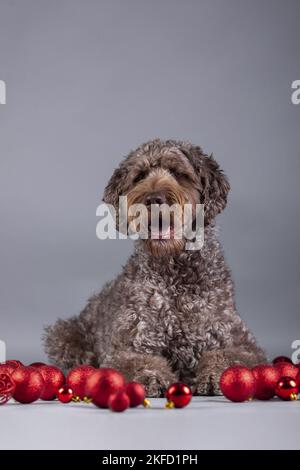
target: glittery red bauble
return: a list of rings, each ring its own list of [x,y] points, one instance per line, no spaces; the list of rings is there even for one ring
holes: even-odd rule
[[[15,389],[15,385],[10,375],[4,373],[0,373],[0,405],[7,403],[12,396]]]
[[[130,382],[126,384],[126,389],[125,389],[130,401],[130,407],[136,407],[142,404],[145,398],[145,389],[143,385],[137,382]]]
[[[17,368],[24,365],[23,364],[21,361],[17,360],[8,360],[4,363],[7,365],[10,365],[14,367],[15,368]]]
[[[1,364],[0,365],[0,373],[6,374],[8,375],[12,375],[12,374],[16,369],[17,368],[10,365],[5,364],[7,363],[3,363]]]
[[[86,382],[89,376],[97,370],[93,366],[87,365],[80,365],[70,370],[66,378],[66,383],[73,391],[74,396],[79,396],[82,400],[85,395]]]
[[[298,387],[295,379],[291,377],[283,376],[285,377],[281,377],[277,384],[276,389],[276,395],[283,400],[293,400],[297,399],[298,389]]]
[[[59,401],[63,403],[70,403],[73,397],[73,392],[71,388],[66,385],[62,385],[64,386],[60,387],[57,393],[57,397]]]
[[[0,363],[0,373],[11,375],[14,371],[16,369],[21,365],[20,361],[13,360],[9,360],[3,363]]]
[[[93,374],[88,377],[86,384],[85,395],[90,398],[91,398],[94,404],[102,408],[108,408],[108,400],[110,396],[114,393],[125,389],[125,380],[122,374],[116,370],[111,368],[102,368],[97,370]]]
[[[275,389],[278,381],[280,377],[279,371],[274,366],[267,364],[259,365],[253,368],[252,372],[255,378],[256,382],[255,392],[254,397],[261,400],[267,400],[272,398],[275,394]]]
[[[40,398],[43,400],[52,400],[56,398],[58,390],[65,382],[65,377],[61,370],[57,367],[49,365],[44,365],[37,369],[43,377],[44,381],[44,388],[41,394]]]
[[[114,393],[109,397],[108,401],[108,405],[111,410],[115,412],[122,412],[126,410],[130,405],[130,400],[126,392],[122,391],[121,391]]]
[[[230,367],[224,371],[221,377],[220,382],[220,386],[221,390],[225,397],[232,401],[237,402],[242,402],[253,398],[255,391],[255,378],[252,372],[247,367],[237,365]]]
[[[21,366],[14,371],[11,377],[15,384],[15,390],[13,396],[13,398],[21,403],[31,403],[35,401],[40,398],[42,392],[44,387],[44,381],[42,376],[39,371],[29,366],[27,367]]]
[[[296,381],[298,386],[298,390],[300,394],[300,369],[296,377]]]
[[[167,400],[173,402],[175,407],[178,408],[182,408],[188,405],[191,400],[192,396],[192,393],[190,387],[183,383],[175,383],[171,385],[170,385],[167,390],[166,395]]]
[[[31,363],[30,366],[35,368],[39,368],[46,365],[45,363],[41,362],[33,362],[35,363]]]
[[[298,373],[298,369],[295,365],[288,363],[283,362],[281,363],[274,364],[279,373],[280,377],[287,376],[295,379]]]
[[[293,364],[292,360],[289,357],[285,356],[278,356],[274,358],[272,362],[273,364],[284,363],[288,363]]]

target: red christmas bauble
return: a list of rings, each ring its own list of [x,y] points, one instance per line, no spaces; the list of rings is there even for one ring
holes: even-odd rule
[[[66,383],[73,391],[74,396],[79,396],[80,399],[83,399],[85,395],[86,382],[89,376],[97,370],[93,366],[87,365],[80,365],[70,370],[66,378]]]
[[[274,358],[272,362],[273,364],[282,363],[288,363],[293,364],[292,360],[289,357],[285,356],[278,356]]]
[[[9,360],[3,363],[0,363],[0,373],[11,375],[14,371],[16,369],[22,365],[20,362],[21,361],[13,360]]]
[[[12,396],[15,389],[15,384],[12,379],[10,375],[4,373],[0,373],[0,405],[7,403]]]
[[[63,403],[70,403],[73,397],[73,392],[71,388],[66,385],[62,385],[64,386],[60,387],[57,393],[57,397],[60,402]]]
[[[21,403],[31,403],[35,401],[40,398],[42,392],[44,387],[44,381],[42,376],[39,371],[29,366],[27,367],[21,366],[14,371],[11,377],[15,384],[15,390],[13,396],[13,398]]]
[[[11,365],[7,365],[6,363],[2,363],[1,365],[0,363],[0,373],[6,374],[8,375],[12,375],[12,374],[16,369],[17,368]]]
[[[30,366],[35,368],[39,368],[46,365],[45,363],[41,362],[33,362],[35,363],[31,363]]]
[[[297,399],[298,391],[298,386],[295,379],[291,377],[283,376],[285,377],[281,377],[277,384],[276,389],[276,395],[283,400],[295,400]]]
[[[97,406],[103,408],[108,408],[108,400],[110,396],[114,393],[125,389],[125,380],[122,374],[116,370],[111,368],[102,368],[97,370],[87,378],[85,393],[86,396],[92,399],[93,403]]]
[[[130,407],[136,407],[142,404],[145,398],[145,389],[143,385],[137,382],[130,382],[126,384],[126,389],[125,389],[130,401]]]
[[[4,363],[7,365],[9,365],[15,368],[17,368],[24,365],[23,364],[21,361],[17,360],[8,360]]]
[[[296,377],[296,380],[298,388],[298,392],[300,393],[300,369]]]
[[[255,378],[252,372],[247,368],[243,366],[236,365],[228,368],[223,373],[220,380],[220,386],[221,390],[225,397],[232,401],[237,402],[242,402],[253,398],[255,391]]]
[[[122,391],[119,391],[110,395],[108,401],[108,405],[111,410],[115,412],[122,412],[126,410],[130,405],[130,400],[126,392]]]
[[[176,408],[182,408],[188,405],[192,398],[192,393],[190,387],[183,383],[178,382],[170,385],[167,390],[166,395],[167,400],[173,403]]]
[[[254,397],[260,400],[267,400],[272,398],[275,394],[275,389],[278,381],[280,377],[279,371],[273,366],[269,364],[265,364],[263,365],[259,365],[253,368],[252,371],[256,381],[255,392]]]
[[[298,369],[294,364],[283,362],[275,364],[275,366],[279,373],[280,377],[287,376],[295,379],[298,373]]]
[[[52,400],[56,398],[58,390],[65,382],[65,377],[61,370],[57,367],[49,365],[43,365],[45,366],[38,367],[37,371],[38,370],[42,376],[44,380],[44,388],[41,394],[40,398],[43,400]]]

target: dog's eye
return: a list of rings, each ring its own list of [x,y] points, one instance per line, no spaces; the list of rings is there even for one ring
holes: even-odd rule
[[[188,180],[189,178],[188,174],[182,173],[174,169],[172,171],[171,169],[171,174],[177,179],[184,179]]]
[[[138,183],[140,181],[145,178],[146,174],[146,172],[145,171],[141,171],[141,172],[137,174],[133,180],[133,183]]]

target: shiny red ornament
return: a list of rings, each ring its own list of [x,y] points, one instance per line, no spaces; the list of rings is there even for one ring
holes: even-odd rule
[[[283,400],[295,400],[297,399],[298,391],[298,386],[295,379],[294,378],[285,376],[286,377],[281,377],[277,384],[276,389],[276,395]]]
[[[7,363],[3,363],[1,364],[0,365],[0,374],[6,374],[11,376],[12,374],[16,369],[17,368],[10,365],[5,364]]]
[[[294,364],[283,362],[275,364],[275,366],[279,373],[280,377],[282,377],[286,376],[295,379],[298,373],[298,368]]]
[[[37,369],[31,367],[19,366],[13,373],[11,377],[15,384],[15,388],[13,398],[17,401],[24,404],[31,403],[35,401],[40,398],[42,392],[44,387],[44,381],[42,376]]]
[[[30,366],[35,368],[39,368],[46,365],[45,363],[41,362],[34,362],[30,364]]]
[[[166,393],[166,397],[168,401],[173,403],[176,409],[177,408],[182,408],[188,405],[190,402],[192,398],[192,393],[190,387],[183,383],[178,382],[178,383],[171,384],[168,388]]]
[[[140,405],[144,402],[145,396],[145,389],[143,385],[137,382],[128,382],[125,389],[130,401],[130,407],[136,407]]]
[[[10,375],[2,373],[0,373],[0,405],[7,403],[12,396],[15,389],[15,385]]]
[[[285,356],[278,356],[274,358],[272,362],[273,364],[284,363],[288,363],[293,364],[292,360],[289,357]]]
[[[72,401],[73,396],[73,392],[71,388],[66,385],[62,385],[64,386],[60,387],[57,393],[57,397],[60,402],[63,403],[68,403]]]
[[[13,360],[9,360],[3,363],[0,363],[0,373],[2,373],[10,375],[14,372],[14,370],[21,366],[20,365],[19,361]]]
[[[298,391],[300,394],[300,369],[296,377],[296,382],[298,387]]]
[[[23,364],[21,361],[17,360],[8,360],[4,363],[7,365],[9,365],[15,368],[17,368],[24,365]]]
[[[57,366],[45,365],[37,369],[43,377],[44,381],[44,387],[40,397],[43,400],[52,400],[56,398],[58,390],[65,382],[65,377],[61,370]]]
[[[252,372],[246,367],[237,365],[230,367],[224,371],[221,377],[220,382],[220,386],[221,390],[225,397],[232,401],[237,402],[242,402],[253,398],[255,391],[255,378]]]
[[[262,364],[264,365],[259,365],[253,368],[252,372],[255,378],[256,382],[254,398],[261,400],[267,400],[272,398],[275,394],[275,390],[277,383],[280,378],[279,372],[277,368],[269,364]]]
[[[108,400],[108,405],[111,410],[111,411],[118,412],[122,412],[126,410],[130,405],[130,400],[126,392],[122,391],[120,391],[115,393],[111,394]]]
[[[108,399],[113,393],[121,391],[125,389],[125,380],[122,374],[116,370],[111,368],[102,368],[96,370],[87,378],[85,391],[85,395],[90,398],[95,405],[102,408],[108,408]]]
[[[70,370],[66,378],[66,383],[73,391],[74,396],[78,396],[81,400],[85,397],[85,392],[86,382],[89,376],[97,370],[93,366],[87,365],[80,365]]]

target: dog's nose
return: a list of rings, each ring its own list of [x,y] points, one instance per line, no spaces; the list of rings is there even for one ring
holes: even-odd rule
[[[160,193],[153,193],[151,194],[150,194],[146,197],[145,202],[146,206],[151,206],[149,205],[155,204],[160,205],[166,203],[166,198],[164,194]]]

